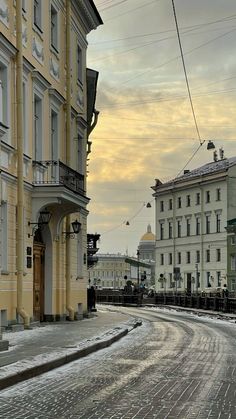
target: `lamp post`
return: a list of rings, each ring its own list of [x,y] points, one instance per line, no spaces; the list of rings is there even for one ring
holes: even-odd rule
[[[137,282],[139,288],[139,262],[140,252],[138,248],[137,253]]]
[[[196,294],[198,294],[198,274],[199,276],[198,267],[198,263],[195,264],[196,272]]]

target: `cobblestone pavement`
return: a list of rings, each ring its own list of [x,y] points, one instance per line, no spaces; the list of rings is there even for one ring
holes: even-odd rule
[[[236,384],[236,325],[225,321],[194,317],[185,313],[177,313],[160,310],[125,308],[119,309],[136,315],[143,319],[143,326],[133,331],[119,342],[108,348],[54,371],[2,391],[0,395],[0,418],[11,419],[150,419],[236,419]]]

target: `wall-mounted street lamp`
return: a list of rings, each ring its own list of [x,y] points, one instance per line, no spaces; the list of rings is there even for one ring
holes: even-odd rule
[[[31,235],[32,237],[37,229],[42,229],[43,226],[49,224],[51,217],[52,214],[46,209],[42,211],[41,211],[39,215],[38,222],[28,222],[28,226],[33,225],[32,231],[32,235]]]
[[[81,228],[81,224],[77,219],[71,223],[72,227],[72,231],[64,232],[61,233],[64,234],[66,238],[74,238],[76,234],[77,235],[80,232]]]

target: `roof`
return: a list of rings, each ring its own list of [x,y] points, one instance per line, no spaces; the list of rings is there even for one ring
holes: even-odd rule
[[[152,187],[154,190],[163,188],[174,183],[179,183],[194,179],[198,177],[202,177],[216,173],[223,172],[227,171],[228,169],[236,164],[236,156],[233,157],[224,159],[208,163],[198,168],[188,171],[188,172],[169,181],[164,183],[159,182],[157,178],[156,183],[156,185]]]
[[[89,0],[89,2],[91,5],[98,20],[100,24],[103,24],[103,22],[99,13],[95,5],[93,0]]]
[[[147,232],[141,237],[140,242],[145,242],[143,241],[151,242],[149,241],[155,242],[155,235],[152,233],[150,223],[147,227]]]

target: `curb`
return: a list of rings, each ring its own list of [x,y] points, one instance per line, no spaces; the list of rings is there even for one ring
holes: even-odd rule
[[[171,310],[181,311],[183,312],[190,313],[198,315],[204,315],[208,316],[217,317],[221,319],[231,319],[236,321],[236,316],[235,314],[227,313],[216,311],[215,312],[211,310],[205,310],[193,308],[177,306],[169,305],[157,305],[151,307],[167,308]]]
[[[64,355],[55,359],[50,360],[38,365],[36,365],[26,369],[22,369],[21,371],[10,374],[0,379],[0,391],[6,388],[14,385],[18,383],[32,378],[74,361],[84,357],[99,350],[110,346],[125,336],[131,331],[137,327],[142,325],[142,321],[136,321],[130,328],[126,328],[114,335],[110,338],[94,343],[89,346],[85,348],[80,349],[70,354]]]

